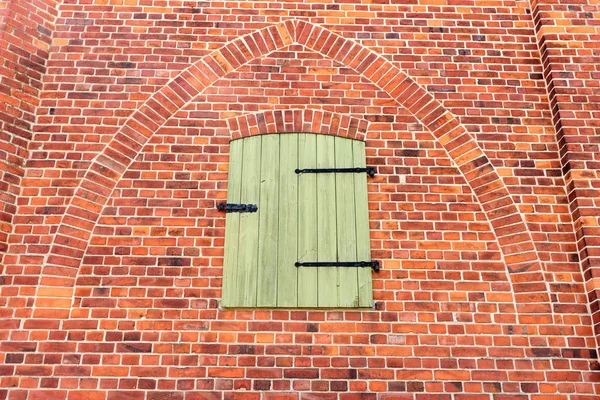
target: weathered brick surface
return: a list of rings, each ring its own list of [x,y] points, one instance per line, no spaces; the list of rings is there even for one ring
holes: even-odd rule
[[[69,1],[60,5],[37,120],[18,199],[1,292],[9,307],[0,329],[1,393],[10,398],[104,399],[153,398],[512,399],[592,399],[598,395],[597,352],[584,279],[578,257],[582,247],[572,223],[573,200],[563,176],[554,105],[547,97],[548,64],[538,51],[539,36],[527,2],[464,2],[459,5],[281,1],[219,2],[120,0],[100,2]],[[303,131],[352,137],[367,141],[367,162],[379,171],[368,185],[373,257],[383,262],[383,271],[373,276],[374,310],[223,310],[220,305],[225,217],[214,208],[225,196],[230,138],[282,132]]]

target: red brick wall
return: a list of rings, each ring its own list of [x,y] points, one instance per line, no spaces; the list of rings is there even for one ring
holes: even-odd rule
[[[592,2],[565,2],[535,1],[534,6],[536,31],[540,46],[554,123],[557,134],[563,171],[565,175],[570,207],[575,224],[579,255],[581,260],[595,331],[600,343],[600,231],[599,208],[600,166],[599,162],[600,146],[600,61],[600,24],[597,17],[600,12],[600,7]]]
[[[52,0],[36,1],[7,0],[0,3],[0,184],[0,263],[7,248],[7,237],[12,230],[13,220],[16,209],[16,199],[19,194],[20,182],[24,173],[24,164],[28,157],[28,143],[32,136],[32,128],[35,118],[35,108],[38,104],[42,77],[44,73],[56,14],[56,2]]]
[[[4,358],[2,388],[9,398],[224,398],[258,398],[263,390],[273,396],[332,398],[540,399],[595,398],[598,393],[597,353],[559,151],[532,16],[523,2],[406,5],[263,1],[259,2],[117,2],[99,3],[68,2],[61,5],[17,213],[4,266],[9,284],[0,287],[12,313],[2,323],[0,348]],[[238,136],[300,130],[366,138],[368,163],[379,170],[369,183],[372,258],[382,261],[384,269],[373,277],[375,304],[374,310],[225,310],[220,307],[224,221],[214,204],[225,197],[229,140]]]

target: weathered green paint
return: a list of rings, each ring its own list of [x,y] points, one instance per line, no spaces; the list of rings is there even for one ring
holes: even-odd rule
[[[299,262],[316,261],[318,256],[317,250],[318,246],[317,227],[317,174],[303,174],[298,177],[298,257]],[[298,307],[318,307],[318,272],[316,268],[298,268]],[[317,144],[317,134],[299,134],[298,143],[299,158],[298,163],[298,168],[316,168]]]
[[[258,204],[259,209],[258,213],[240,213],[240,223],[237,282],[234,297],[236,305],[252,307],[256,307],[257,293],[258,247],[259,241],[259,219],[262,206],[260,202],[260,185],[261,149],[262,135],[244,139],[241,203]]]
[[[295,168],[365,167],[365,148],[363,142],[337,137],[303,133],[258,136],[231,141],[228,199],[229,203],[254,203],[258,205],[258,213],[228,213],[226,219],[225,258],[223,290],[223,307],[318,307],[325,308],[348,307],[368,307],[372,305],[371,269],[351,267],[295,267],[295,261],[357,261],[370,260],[366,180],[366,174],[336,173],[315,174],[311,173],[296,175]]]
[[[277,264],[277,306],[282,307],[296,307],[298,303],[298,268],[294,265],[298,258],[298,175],[294,172],[298,165],[298,142],[300,134],[281,134],[280,139],[279,162],[279,222]]]
[[[228,213],[226,216],[225,247],[224,260],[222,304],[227,307],[236,305],[234,298],[237,289],[236,284],[238,281],[237,270],[238,262],[238,250],[240,213]],[[240,203],[241,195],[243,148],[244,141],[239,140],[230,142],[230,150],[228,178],[227,199],[227,203]]]
[[[337,241],[336,198],[336,177],[340,174],[326,173],[318,173],[317,178],[317,217],[318,261],[327,262],[338,261],[336,245]],[[338,307],[338,267],[324,267],[318,269],[318,307]],[[317,168],[335,168],[335,136],[317,135]]]
[[[260,187],[259,226],[257,286],[257,307],[273,307],[277,305],[277,259],[279,234],[279,169],[280,135],[263,135],[262,138]]]
[[[356,242],[357,260],[371,260],[370,237],[368,207],[367,184],[367,174],[353,174],[354,184],[354,198],[356,217]],[[359,307],[371,307],[373,302],[372,287],[372,268],[358,268],[357,273]],[[353,153],[353,162],[352,167],[366,167],[365,143],[358,141],[352,141]]]
[[[335,193],[337,236],[337,261],[357,261],[356,242],[356,216],[354,200],[354,173],[340,173],[335,175]],[[358,307],[358,292],[357,273],[358,267],[337,267],[338,307]],[[353,165],[353,154],[352,141],[344,138],[335,137],[335,168],[347,168]]]

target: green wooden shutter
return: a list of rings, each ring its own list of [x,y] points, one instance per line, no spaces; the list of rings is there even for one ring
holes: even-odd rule
[[[372,303],[371,269],[356,267],[295,267],[296,262],[370,261],[370,250],[367,200],[367,175],[363,173],[295,173],[296,168],[334,168],[365,167],[365,147],[363,142],[345,138],[302,133],[257,136],[231,141],[228,192],[227,202],[258,204],[258,213],[228,213],[226,219],[225,252],[222,302],[224,307],[314,307],[325,308],[348,307],[370,307]]]

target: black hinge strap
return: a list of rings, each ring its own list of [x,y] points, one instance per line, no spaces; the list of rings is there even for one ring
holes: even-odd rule
[[[374,271],[379,272],[380,270],[380,266],[379,261],[360,261],[356,262],[296,262],[295,265],[297,267],[371,267]]]
[[[307,173],[357,173],[366,172],[370,177],[374,177],[376,172],[374,167],[367,167],[365,168],[322,168],[316,169],[312,168],[306,169],[296,169],[295,172],[296,174]]]
[[[246,213],[252,213],[257,212],[258,208],[256,204],[237,204],[223,203],[219,203],[217,207],[219,211],[224,211],[227,213],[235,212]]]

